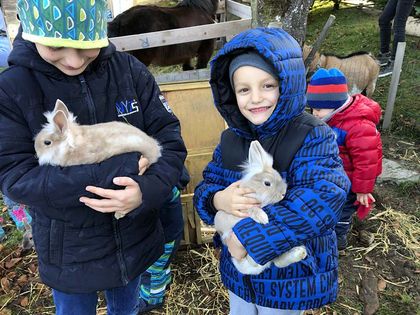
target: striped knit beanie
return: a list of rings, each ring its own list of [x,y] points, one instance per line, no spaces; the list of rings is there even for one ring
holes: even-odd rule
[[[310,81],[307,90],[307,103],[310,108],[321,109],[336,109],[345,103],[349,96],[348,93],[347,81],[344,75],[339,69],[335,68],[328,69],[320,68],[315,72]]]
[[[100,48],[108,46],[107,31],[107,0],[68,0],[64,1],[54,0],[17,0],[17,11],[23,30],[22,37],[29,41],[47,46],[58,47],[64,47],[80,49],[85,49]]]

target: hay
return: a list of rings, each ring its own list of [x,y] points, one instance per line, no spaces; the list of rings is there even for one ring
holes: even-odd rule
[[[167,296],[165,305],[163,310],[152,311],[151,314],[203,314],[220,315],[228,313],[228,293],[221,282],[218,267],[218,259],[215,254],[215,249],[207,243],[198,250],[192,249],[185,251],[180,251],[173,265],[173,281]]]
[[[374,235],[374,242],[368,247],[348,247],[349,251],[353,252],[355,261],[359,260],[375,249],[379,249],[384,254],[388,254],[391,249],[400,249],[403,247],[409,255],[405,256],[399,251],[396,252],[407,260],[417,261],[420,257],[420,219],[413,215],[398,211],[395,210],[390,207],[384,206],[385,210],[368,219],[368,221],[380,221]]]
[[[385,207],[385,210],[368,219],[370,221],[377,220],[381,221],[378,229],[375,235],[375,240],[381,244],[377,244],[382,248],[383,252],[387,253],[390,247],[398,244],[392,243],[389,236],[392,234],[396,236],[403,244],[410,254],[409,258],[416,260],[420,257],[420,219],[413,215],[394,210],[390,207]]]

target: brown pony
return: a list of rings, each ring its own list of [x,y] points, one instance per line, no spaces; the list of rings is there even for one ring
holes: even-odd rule
[[[215,16],[219,0],[184,0],[174,7],[161,7],[150,5],[138,5],[131,8],[116,16],[114,20],[108,23],[108,36],[113,37],[145,33],[193,26],[214,23]],[[200,41],[138,50],[130,51],[130,53],[140,60],[147,66],[153,64],[161,66],[165,66],[179,64],[183,64],[183,70],[192,70],[191,59],[197,56],[197,60],[196,69],[206,68],[214,49],[215,39],[209,39]]]

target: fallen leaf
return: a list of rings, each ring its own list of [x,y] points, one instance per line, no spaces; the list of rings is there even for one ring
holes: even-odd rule
[[[4,249],[4,245],[0,244],[0,252]]]
[[[6,269],[10,269],[12,268],[23,259],[21,258],[13,258],[11,259],[5,263],[5,265]]]
[[[21,302],[19,302],[22,307],[27,307],[29,304],[29,298],[25,296],[26,297],[24,297],[19,301]]]
[[[0,310],[0,315],[12,315],[12,311],[6,308],[2,308],[4,309]]]
[[[10,289],[10,284],[9,280],[5,277],[3,277],[2,279],[1,277],[0,283],[2,290],[6,293],[8,293]]]
[[[381,279],[379,279],[378,282],[378,291],[380,292],[384,291],[387,285],[385,280]]]
[[[28,267],[29,271],[34,274],[35,272],[36,274],[37,268],[35,264],[34,264],[30,264]]]
[[[27,275],[21,275],[18,279],[17,281],[18,285],[22,287],[23,286],[27,284],[28,280],[28,279]]]

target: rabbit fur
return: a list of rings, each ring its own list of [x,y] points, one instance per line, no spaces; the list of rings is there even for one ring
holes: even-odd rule
[[[148,160],[150,165],[155,163],[161,155],[161,148],[158,142],[139,129],[126,123],[114,121],[92,125],[80,125],[76,122],[76,118],[62,101],[57,100],[53,111],[45,113],[48,123],[44,125],[42,129],[35,137],[35,150],[39,160],[40,165],[48,164],[62,166],[67,166],[98,163],[116,155],[129,152],[141,152]]]
[[[265,224],[269,223],[269,218],[262,208],[267,205],[281,201],[284,197],[286,193],[287,185],[278,172],[273,167],[273,157],[264,150],[258,141],[251,141],[248,159],[244,166],[244,174],[241,180],[240,187],[245,187],[253,189],[256,192],[248,195],[261,202],[261,207],[250,208],[247,212],[252,219],[258,223]],[[232,262],[241,274],[259,274],[267,268],[273,263],[278,267],[282,268],[299,261],[303,259],[308,255],[304,245],[295,247],[271,261],[263,265],[258,264],[248,255],[239,261],[232,257]],[[227,213],[223,211],[218,211],[215,217],[215,227],[224,242],[232,231],[233,226],[243,219]]]
[[[90,125],[79,125],[76,121],[76,117],[70,112],[65,104],[61,100],[57,100],[53,111],[44,113],[47,122],[35,137],[35,149],[40,165],[47,164],[66,167],[64,166],[99,163],[113,156],[124,153],[133,152],[141,152],[144,157],[148,159],[150,165],[155,163],[161,155],[161,148],[158,142],[139,129],[126,123],[115,121]],[[123,216],[117,212],[114,214],[117,219]]]

